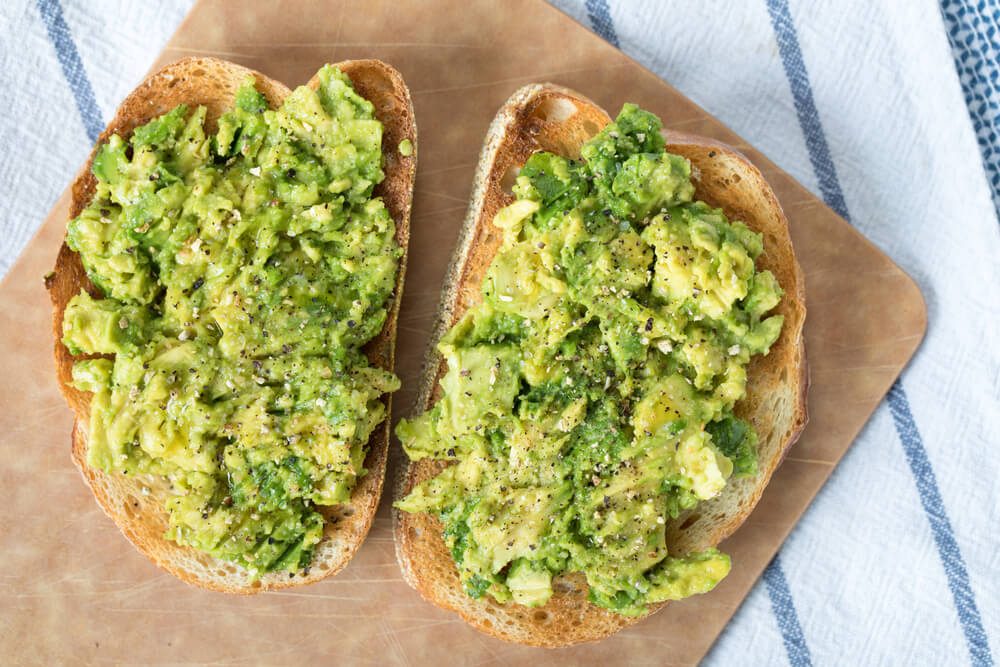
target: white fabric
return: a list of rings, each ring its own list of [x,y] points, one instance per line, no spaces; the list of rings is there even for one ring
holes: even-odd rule
[[[930,326],[926,340],[902,379],[993,650],[1000,639],[1000,559],[998,555],[1000,451],[1000,345],[996,330],[1000,313],[1000,227],[938,6],[934,1],[792,0],[791,9],[817,107],[853,223],[918,281],[928,302]],[[951,664],[967,662],[969,651],[930,526],[889,410],[882,405],[782,550],[782,562],[807,647],[815,664]],[[610,0],[610,18],[623,49],[722,120],[813,191],[819,190],[765,2]],[[91,143],[35,0],[0,2],[0,85],[5,111],[0,117],[0,180],[6,193],[0,241],[0,275],[7,271],[87,154]],[[63,0],[63,13],[105,122],[121,98],[137,83],[190,7],[190,0],[159,3]],[[784,664],[789,658],[763,582],[755,588],[709,656],[710,664]],[[556,4],[591,28],[585,0],[557,0]]]

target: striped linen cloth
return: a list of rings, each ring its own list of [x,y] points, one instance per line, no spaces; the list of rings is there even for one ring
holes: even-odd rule
[[[708,656],[708,664],[991,665],[1000,646],[1000,348],[1000,107],[1000,7],[984,0],[761,0],[700,2],[649,0],[554,0],[559,7],[674,85],[782,166],[883,249],[919,283],[928,302],[930,326],[924,344]],[[0,117],[0,181],[5,184],[6,204],[0,241],[0,273],[6,271],[59,195],[57,183],[68,182],[119,101],[140,78],[189,8],[190,0],[156,3],[99,0],[8,0],[0,4],[0,86],[6,110]]]

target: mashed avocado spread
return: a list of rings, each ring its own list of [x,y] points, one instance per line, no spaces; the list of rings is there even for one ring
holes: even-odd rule
[[[88,464],[106,471],[145,478],[167,490],[168,538],[259,572],[307,568],[325,523],[317,507],[344,503],[361,475],[370,433],[385,418],[380,396],[400,386],[395,375],[370,365],[360,348],[382,330],[394,285],[400,253],[391,216],[372,190],[382,179],[382,125],[342,72],[329,66],[320,70],[318,91],[302,86],[288,96],[279,110],[271,110],[250,79],[239,89],[234,108],[223,115],[214,134],[206,130],[206,109],[180,106],[136,129],[129,141],[113,135],[92,160],[97,189],[90,205],[68,225],[67,244],[79,253],[88,276],[104,297],[97,300],[83,291],[69,302],[63,321],[63,342],[73,354],[108,355],[76,362],[73,371],[75,387],[92,392]]]
[[[579,162],[545,152],[535,153],[521,169],[514,190],[516,201],[499,212],[493,222],[505,236],[482,285],[482,299],[443,338],[437,347],[448,362],[440,399],[430,411],[399,424],[397,432],[410,458],[455,462],[396,504],[402,511],[436,513],[468,594],[536,606],[550,599],[553,576],[572,571],[585,574],[593,603],[624,614],[642,614],[650,604],[710,591],[729,572],[730,558],[714,549],[692,554],[668,554],[664,531],[681,513],[720,493],[730,477],[757,474],[756,432],[733,414],[734,404],[745,395],[746,368],[753,354],[766,354],[780,333],[782,316],[764,317],[783,296],[774,276],[753,263],[763,249],[761,236],[694,197],[690,162],[665,150],[658,117],[627,104],[616,120],[583,146]]]

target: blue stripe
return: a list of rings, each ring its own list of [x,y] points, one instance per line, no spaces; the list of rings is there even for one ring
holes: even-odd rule
[[[67,24],[59,0],[37,0],[37,6],[47,29],[49,37],[55,49],[65,77],[74,95],[77,107],[90,141],[95,142],[104,128],[94,92]]]
[[[819,181],[820,191],[825,202],[842,217],[849,220],[848,210],[836,173],[828,145],[818,115],[795,29],[786,0],[768,0],[768,7],[787,78],[790,85],[799,122],[804,134],[812,166]]]
[[[790,663],[795,667],[807,667],[812,665],[809,649],[800,625],[790,589],[781,568],[778,554],[764,571],[764,577],[772,604],[772,609],[779,627]],[[588,16],[596,32],[615,47],[621,48],[606,0],[586,0]]]
[[[942,0],[941,9],[963,91],[992,192],[994,205],[1000,218],[1000,126],[1000,66],[997,61],[1000,56],[1000,44],[997,37],[1000,32],[1000,6],[993,2],[958,0]]]
[[[948,582],[969,647],[973,665],[994,665],[988,641],[970,583],[965,563],[955,537],[940,494],[935,475],[915,423],[908,400],[901,384],[898,380],[892,386],[888,395],[888,404],[918,490],[923,508],[929,520],[934,538],[947,576]]]
[[[607,0],[586,0],[586,5],[588,16],[597,34],[617,48],[620,48],[619,40],[610,15],[610,10]]]
[[[927,452],[913,418],[908,399],[901,383],[897,378],[888,394],[888,404],[937,546],[972,660],[974,665],[992,665],[993,661],[979,611],[971,588],[967,570],[946,511]],[[819,117],[787,0],[766,0],[784,67],[792,91],[797,112],[824,198],[829,206],[849,221],[850,216]]]
[[[780,562],[780,555],[776,555],[763,572],[763,577],[771,603],[773,612],[777,620],[782,636],[788,658],[792,667],[803,667],[812,665],[811,655],[806,642],[798,617],[790,590]]]

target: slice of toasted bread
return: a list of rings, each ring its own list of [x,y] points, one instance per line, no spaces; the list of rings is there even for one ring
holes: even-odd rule
[[[61,342],[63,313],[69,300],[83,289],[100,296],[87,277],[78,255],[63,243],[53,272],[45,279],[54,308],[55,360],[60,387],[76,418],[72,438],[72,457],[105,513],[113,519],[128,539],[156,564],[188,583],[223,592],[247,594],[305,584],[335,574],[347,564],[363,541],[373,521],[384,480],[389,438],[391,398],[385,395],[386,421],[372,432],[364,465],[369,472],[357,482],[349,503],[327,509],[325,534],[316,548],[311,567],[303,574],[292,576],[287,572],[266,573],[255,578],[247,569],[164,539],[167,523],[163,492],[152,486],[152,493],[142,494],[142,488],[151,482],[89,468],[86,457],[91,394],[73,388],[71,373],[75,359]],[[382,198],[396,225],[396,239],[404,251],[399,264],[395,291],[383,329],[364,349],[372,365],[393,370],[398,311],[404,280],[416,155],[402,156],[396,148],[406,138],[416,146],[416,127],[409,92],[400,74],[393,67],[376,60],[344,61],[336,65],[351,79],[358,93],[373,103],[376,117],[383,123],[384,180],[374,191]],[[249,74],[272,108],[279,106],[291,90],[259,73],[229,62],[210,58],[186,58],[163,68],[143,81],[122,103],[114,118],[98,139],[97,147],[116,133],[127,139],[135,128],[181,104],[206,106],[209,127],[234,103],[236,91]],[[70,217],[78,216],[91,200],[97,183],[90,170],[95,151],[73,184]],[[319,82],[315,76],[308,85],[315,88]]]
[[[754,478],[732,479],[720,495],[672,523],[667,534],[670,553],[683,554],[714,546],[735,531],[751,512],[781,459],[805,426],[807,376],[802,331],[805,314],[803,277],[792,250],[787,222],[774,194],[757,169],[744,157],[728,146],[706,139],[667,132],[668,150],[691,159],[697,197],[723,209],[733,219],[741,220],[764,236],[764,253],[757,259],[757,267],[773,271],[786,293],[775,312],[785,315],[782,334],[767,356],[755,358],[749,367],[748,395],[737,405],[736,413],[752,422],[759,435],[759,474]],[[490,127],[475,177],[472,201],[446,281],[433,340],[437,341],[480,297],[480,285],[503,237],[491,222],[499,209],[513,201],[510,189],[517,171],[533,152],[543,150],[578,159],[581,145],[612,120],[604,110],[577,93],[557,86],[536,84],[522,88],[509,99]],[[476,600],[464,594],[455,565],[443,539],[441,522],[433,515],[394,512],[395,550],[406,580],[429,601],[454,611],[475,627],[498,638],[533,645],[556,647],[603,638],[639,620],[616,614],[587,602],[587,583],[579,573],[558,577],[554,583],[555,593],[546,605],[533,609],[513,603],[502,605],[487,597]],[[414,414],[429,409],[440,396],[439,382],[448,365],[431,347],[427,358]],[[416,484],[438,473],[446,464],[426,458],[403,469],[396,483],[395,498],[405,496]]]

